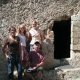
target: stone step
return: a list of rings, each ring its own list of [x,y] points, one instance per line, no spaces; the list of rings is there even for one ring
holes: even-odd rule
[[[54,62],[54,66],[58,66],[71,65],[75,67],[76,68],[80,67],[80,52],[78,53],[79,52],[76,53],[72,52],[72,57],[70,58],[59,59],[55,59]]]
[[[67,66],[56,67],[55,69],[49,70],[45,70],[44,72],[44,76],[45,80],[80,80],[80,68],[75,68],[69,65],[65,65]],[[7,80],[6,77],[7,79],[6,74],[7,73],[3,72],[1,73],[0,71],[0,80]]]
[[[46,79],[47,80],[80,80],[80,68],[75,68],[69,65],[65,65],[67,66],[63,66],[57,67],[53,70],[44,71],[44,75]]]
[[[65,65],[67,66],[63,66],[56,68],[55,67],[55,72],[58,74],[54,76],[58,76],[54,79],[57,80],[75,80],[79,79],[80,80],[80,68],[76,68],[69,65]]]
[[[73,55],[72,59],[67,59],[68,63],[73,66],[76,67],[80,67],[80,52],[76,52],[75,54],[73,51]]]

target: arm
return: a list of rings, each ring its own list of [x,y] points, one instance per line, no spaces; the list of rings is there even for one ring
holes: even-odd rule
[[[44,65],[44,61],[42,61],[39,63],[34,67],[33,68],[34,70],[39,67],[42,67]]]
[[[37,67],[37,68],[41,66],[43,66],[44,62],[43,61],[35,66]]]
[[[28,38],[31,43],[32,37],[30,33],[29,31]]]
[[[44,57],[45,56],[41,55],[41,62],[36,65],[36,68],[41,67],[44,65]]]
[[[6,57],[6,58],[10,57],[8,55],[9,50],[8,47],[8,39],[6,39],[3,44],[2,46],[2,50]]]
[[[42,42],[45,38],[45,36],[42,30],[40,33],[41,40]]]
[[[27,38],[30,43],[32,39],[31,33],[29,32],[27,33],[26,34],[26,38]]]

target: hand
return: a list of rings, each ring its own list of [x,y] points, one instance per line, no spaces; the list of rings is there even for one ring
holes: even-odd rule
[[[6,59],[10,58],[9,55],[6,54]]]
[[[34,70],[38,67],[33,67],[33,71]]]

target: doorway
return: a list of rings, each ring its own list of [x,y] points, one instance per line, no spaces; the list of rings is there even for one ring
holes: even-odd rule
[[[70,50],[71,36],[71,18],[66,19],[68,20],[54,21],[53,32],[54,30],[54,59],[58,59],[69,58],[70,56]]]

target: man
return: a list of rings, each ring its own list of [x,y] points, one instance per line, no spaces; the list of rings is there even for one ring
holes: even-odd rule
[[[7,62],[8,76],[8,80],[14,80],[13,72],[14,70],[15,65],[16,66],[18,73],[18,80],[22,80],[22,68],[20,60],[20,45],[19,41],[20,41],[18,36],[15,36],[16,30],[14,26],[12,26],[9,30],[9,34],[7,38],[5,40],[3,45],[2,46],[3,53],[6,55]],[[7,49],[7,54],[6,51],[6,47]]]
[[[30,51],[31,51],[33,47],[32,47],[35,41],[37,41],[41,43],[42,43],[42,42],[44,39],[44,34],[43,33],[39,28],[37,21],[33,21],[32,23],[32,27],[29,32],[30,32],[32,39],[30,43]]]
[[[34,71],[31,73],[36,74],[38,75],[36,77],[40,79],[44,76],[42,74],[43,70],[44,60],[44,56],[41,51],[40,48],[41,44],[37,41],[38,42],[35,42],[33,46],[33,50],[29,52],[31,53],[29,54],[30,60],[30,66],[33,70]]]

